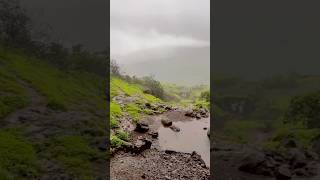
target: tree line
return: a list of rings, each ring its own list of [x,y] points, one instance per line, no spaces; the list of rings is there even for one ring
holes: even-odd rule
[[[45,60],[59,68],[66,71],[84,71],[97,74],[101,76],[108,76],[108,68],[109,59],[107,51],[101,52],[94,52],[87,50],[82,44],[77,44],[69,48],[58,42],[42,40],[35,40],[32,36],[32,29],[33,31],[32,22],[20,4],[18,0],[0,0],[0,45],[6,50],[19,50],[30,56]],[[40,33],[46,34],[46,32],[37,32]]]

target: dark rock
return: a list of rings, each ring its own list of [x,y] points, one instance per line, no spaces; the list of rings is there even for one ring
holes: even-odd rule
[[[142,179],[146,179],[146,175],[144,173],[141,177]]]
[[[150,132],[149,135],[151,135],[152,138],[158,138],[159,135],[158,132]]]
[[[163,118],[162,117],[161,122],[164,126],[171,126],[172,125],[172,121],[167,118]]]
[[[210,139],[210,129],[208,129],[207,134],[207,135]]]
[[[28,117],[24,116],[19,116],[18,119],[20,122],[26,122],[28,119]]]
[[[296,148],[297,146],[296,142],[292,139],[284,139],[282,143],[283,143],[284,147],[289,148]]]
[[[149,126],[145,121],[141,121],[137,123],[136,126],[135,131],[139,132],[144,133],[148,131],[149,131]]]
[[[174,131],[175,132],[180,132],[180,128],[174,125],[169,127],[171,128],[170,129]]]
[[[272,163],[274,162],[267,162],[267,160],[265,154],[261,152],[252,152],[243,159],[240,166],[239,165],[239,170],[242,171],[254,174],[269,176],[273,176],[273,167],[272,169],[273,164]]]
[[[204,126],[203,130],[207,130],[209,128],[205,127]]]
[[[279,180],[290,180],[292,175],[290,169],[291,168],[287,165],[281,165],[281,166],[277,168],[275,175],[276,179]]]
[[[165,150],[166,155],[167,154],[172,154],[177,152],[173,150],[172,150]]]
[[[148,108],[151,108],[151,104],[147,102],[146,104],[145,102],[145,106]]]
[[[152,144],[152,142],[150,140],[146,139],[138,139],[133,145],[131,149],[131,153],[132,152],[136,154],[139,154],[145,150],[147,149],[151,149],[150,148]]]
[[[173,109],[172,107],[168,106],[167,105],[164,109],[167,111],[169,111]]]
[[[288,160],[290,161],[294,168],[299,168],[303,167],[307,164],[307,160],[305,155],[304,150],[302,150],[298,148],[290,148],[287,153],[287,155],[286,155]]]

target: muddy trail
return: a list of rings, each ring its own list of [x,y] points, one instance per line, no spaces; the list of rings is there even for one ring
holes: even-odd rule
[[[212,159],[213,179],[216,180],[291,180],[316,180],[320,179],[320,162],[317,156],[313,154],[311,155],[317,157],[311,157],[305,152],[296,148],[287,149],[292,159],[289,160],[280,156],[267,152],[261,150],[252,145],[237,144],[223,140],[219,140],[215,139],[212,146]]]
[[[1,120],[1,129],[16,128],[21,128],[24,136],[28,140],[35,145],[41,169],[41,173],[39,179],[43,180],[64,179],[72,179],[72,177],[61,164],[55,160],[55,158],[48,154],[47,143],[50,139],[57,136],[74,135],[81,135],[87,130],[85,127],[89,120],[96,116],[105,117],[105,112],[95,112],[95,115],[84,111],[69,110],[65,111],[53,110],[47,106],[48,102],[47,99],[36,90],[27,82],[20,79],[18,82],[24,87],[29,99],[29,102],[27,106],[11,113]],[[107,175],[105,173],[106,162],[99,159],[95,162],[94,162],[99,179],[106,179]],[[100,135],[92,140],[92,146],[99,147],[103,141]]]
[[[143,133],[135,131],[131,131],[131,142],[134,142],[140,139],[149,139],[151,142],[151,146],[143,151],[138,153],[134,153],[124,150],[116,152],[111,159],[110,165],[111,169],[111,180],[129,180],[133,179],[137,180],[142,179],[163,179],[167,180],[172,179],[191,179],[204,180],[210,178],[209,161],[205,162],[200,154],[199,149],[196,150],[197,143],[201,144],[201,141],[207,140],[208,144],[202,143],[208,154],[210,150],[209,139],[206,134],[210,124],[204,119],[197,120],[193,118],[185,116],[186,112],[185,110],[177,109],[157,115],[148,116],[141,120],[142,123],[147,122],[149,130]],[[185,135],[182,132],[186,133],[188,135],[195,133],[195,131],[188,128],[188,124],[194,122],[199,122],[199,126],[194,126],[193,129],[199,129],[196,132],[204,131],[204,139],[198,139],[197,135],[194,139],[190,139],[189,144],[194,143],[194,147],[183,147]],[[163,118],[169,121],[173,124],[165,127],[162,122]]]

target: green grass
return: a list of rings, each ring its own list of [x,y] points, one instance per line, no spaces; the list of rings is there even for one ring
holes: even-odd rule
[[[101,108],[99,109],[106,108],[105,99],[105,81],[103,78],[93,74],[82,72],[72,72],[66,73],[46,63],[45,61],[28,57],[18,52],[9,52],[5,54],[1,54],[3,60],[5,59],[8,68],[22,79],[29,83],[38,91],[48,99],[48,107],[53,108],[51,109],[65,110],[77,104],[77,109],[82,106],[84,101],[90,103],[90,107],[84,107],[84,109],[93,108],[91,109]]]
[[[264,127],[265,126],[256,121],[252,121],[236,120],[232,120],[234,121],[229,121],[225,124],[224,133],[229,138],[234,141],[240,143],[248,143],[249,141],[249,139],[254,131],[255,130],[263,129]]]
[[[320,129],[308,129],[300,122],[296,123],[292,123],[279,125],[276,129],[272,138],[263,144],[263,148],[270,151],[274,151],[282,153],[286,152],[286,148],[284,146],[283,141],[286,140],[292,140],[296,143],[298,147],[307,150],[311,150],[312,148],[312,142],[314,138],[320,135]]]
[[[111,143],[110,142],[111,146],[111,147],[115,148],[119,148],[126,142],[115,135],[111,135],[110,139]]]
[[[39,166],[38,161],[36,156],[36,152],[32,144],[18,134],[8,131],[0,131],[0,179],[34,179],[39,172]]]
[[[129,139],[129,134],[127,132],[120,130],[116,132],[116,136],[120,139],[124,141],[128,141]]]
[[[8,69],[7,63],[4,60],[0,58],[0,118],[2,118],[9,114],[9,113],[21,108],[27,105],[29,100],[25,91],[24,87],[20,84],[19,83],[17,79],[12,72],[11,73]]]
[[[123,113],[119,104],[115,102],[111,102],[110,105],[110,115],[115,117],[119,117],[122,116]]]
[[[49,147],[48,147],[54,158],[58,160],[63,166],[74,178],[84,180],[96,179],[94,168],[92,165],[91,161],[101,154],[96,150],[91,148],[83,137],[79,136],[61,136],[51,140]]]
[[[133,118],[134,122],[138,122],[139,121],[141,116],[140,114],[142,111],[140,107],[137,104],[133,103],[129,103],[131,104],[127,104],[125,107],[125,111],[128,112],[129,115]]]

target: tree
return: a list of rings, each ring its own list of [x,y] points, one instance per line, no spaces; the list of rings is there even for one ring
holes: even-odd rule
[[[112,75],[121,76],[120,66],[118,64],[115,60],[111,60],[110,65],[110,71]]]
[[[208,102],[210,102],[210,91],[205,91],[200,94],[200,99],[202,99]]]
[[[289,107],[285,115],[285,121],[288,122],[302,122],[310,128],[320,128],[320,92],[316,92],[318,93],[311,93],[306,95],[298,96],[297,96],[292,99],[291,99]]]
[[[160,82],[154,79],[154,76],[150,75],[152,76],[147,76],[143,78],[143,82],[144,86],[150,90],[150,94],[151,94],[159,98],[163,99],[164,97],[164,91],[162,86]]]
[[[15,46],[19,45],[20,46],[24,45],[30,41],[30,20],[23,9],[21,7],[18,1],[19,0],[0,0],[0,31],[1,39],[5,41],[5,42]]]

